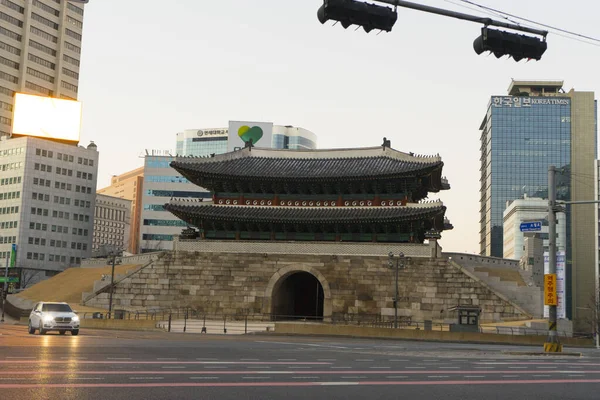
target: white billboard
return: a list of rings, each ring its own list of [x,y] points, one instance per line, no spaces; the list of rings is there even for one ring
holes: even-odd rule
[[[14,103],[13,122],[12,131],[13,135],[33,136],[38,137],[73,142],[79,142],[80,137],[81,117],[82,108],[81,103],[77,101],[32,95],[20,93],[16,93]]]
[[[229,124],[228,147],[229,152],[240,149],[245,147],[247,142],[252,141],[252,145],[256,147],[271,148],[272,146],[272,139],[273,123],[263,122],[239,121],[230,121]]]
[[[556,254],[556,270],[557,280],[556,285],[558,305],[557,306],[557,319],[566,319],[566,274],[565,270],[566,266],[566,255],[564,251],[558,251]],[[549,274],[549,252],[544,252],[544,274]],[[544,318],[549,318],[549,306],[544,305]]]

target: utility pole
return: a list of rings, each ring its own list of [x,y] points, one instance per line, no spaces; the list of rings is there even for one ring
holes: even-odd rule
[[[556,276],[556,214],[557,210],[556,203],[556,186],[555,182],[556,168],[552,164],[548,169],[548,195],[549,247],[549,267],[548,274]],[[544,346],[544,352],[562,352],[562,345],[560,344],[557,332],[557,304],[549,306],[548,336]],[[555,285],[553,290],[556,290]]]

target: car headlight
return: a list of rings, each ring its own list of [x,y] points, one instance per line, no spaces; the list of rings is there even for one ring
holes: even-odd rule
[[[43,319],[44,323],[50,323],[54,321],[54,318],[51,316],[44,316]]]
[[[80,320],[79,316],[75,315],[72,317],[72,321],[74,322],[78,322]]]

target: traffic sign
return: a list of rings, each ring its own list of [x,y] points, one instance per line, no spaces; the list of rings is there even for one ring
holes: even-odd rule
[[[557,274],[544,274],[544,304],[551,306],[558,306],[556,284],[556,280]]]
[[[520,231],[523,232],[537,232],[541,231],[542,226],[542,222],[540,221],[536,221],[532,222],[525,222],[520,224]]]
[[[7,278],[3,277],[5,276],[0,276],[0,283],[6,283],[4,282],[13,283],[18,283],[19,281],[19,277],[16,277],[10,276]]]

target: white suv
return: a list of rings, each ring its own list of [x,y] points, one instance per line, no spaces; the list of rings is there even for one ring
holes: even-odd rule
[[[80,324],[79,318],[67,303],[47,302],[40,302],[35,305],[29,317],[28,330],[29,334],[34,334],[37,329],[42,336],[49,331],[58,331],[61,335],[68,331],[73,335],[78,335]]]

